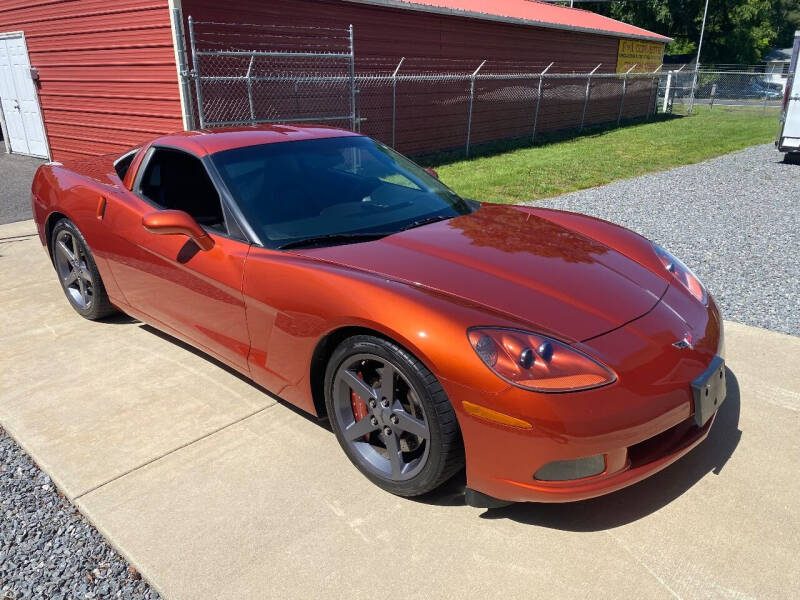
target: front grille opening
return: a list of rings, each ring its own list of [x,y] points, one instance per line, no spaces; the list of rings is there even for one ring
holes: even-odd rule
[[[692,417],[674,426],[655,436],[645,440],[628,448],[628,455],[632,469],[642,465],[649,463],[667,454],[672,450],[680,446],[682,442],[693,429],[698,429]]]

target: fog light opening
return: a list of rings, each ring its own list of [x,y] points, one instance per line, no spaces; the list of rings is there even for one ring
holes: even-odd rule
[[[534,479],[541,481],[565,481],[581,479],[594,476],[603,473],[606,467],[605,462],[605,458],[603,454],[576,459],[556,461],[548,463],[539,469],[534,475]]]

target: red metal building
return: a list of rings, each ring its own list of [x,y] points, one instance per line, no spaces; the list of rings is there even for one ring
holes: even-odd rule
[[[149,137],[192,126],[187,116],[192,97],[179,83],[176,54],[185,42],[178,39],[170,13],[174,7],[198,20],[265,24],[355,28],[355,53],[359,60],[373,57],[390,60],[401,56],[436,61],[494,60],[543,65],[554,60],[562,70],[580,70],[602,62],[602,71],[616,71],[620,60],[620,39],[662,44],[670,39],[590,12],[526,0],[413,0],[239,0],[233,5],[211,0],[129,0],[119,5],[102,0],[4,0],[0,6],[0,93],[5,138],[13,151],[36,155],[49,155],[56,160],[121,151]],[[498,129],[492,125],[476,132],[478,141],[512,135],[514,128]],[[541,117],[553,130],[562,122],[558,106],[549,106]],[[412,131],[402,150],[411,151],[430,149],[415,143]],[[445,134],[448,124],[440,124],[443,133],[438,147],[452,145]],[[421,94],[417,110],[424,109],[426,98]],[[385,128],[375,133],[385,140]]]

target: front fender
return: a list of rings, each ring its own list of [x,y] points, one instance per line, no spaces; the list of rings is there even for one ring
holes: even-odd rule
[[[466,333],[468,327],[478,325],[520,326],[506,317],[428,289],[308,258],[258,248],[251,251],[246,261],[243,287],[252,346],[249,359],[251,374],[258,383],[308,412],[316,413],[311,395],[310,364],[320,340],[343,327],[356,327],[375,331],[408,349],[438,377],[453,380],[492,392],[500,391],[506,385],[488,371],[470,346]]]

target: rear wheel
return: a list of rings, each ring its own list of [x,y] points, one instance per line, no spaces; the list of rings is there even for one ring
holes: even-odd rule
[[[336,349],[327,366],[325,382],[326,407],[332,427],[342,448],[356,467],[374,483],[392,493],[402,496],[416,496],[433,490],[457,472],[464,464],[463,447],[455,413],[442,387],[433,375],[419,360],[392,342],[373,336],[361,335],[347,339]]]
[[[72,307],[82,316],[91,320],[99,319],[118,312],[109,300],[101,278],[87,243],[75,225],[69,219],[62,219],[55,224],[51,236],[51,247],[54,265],[64,292]]]

